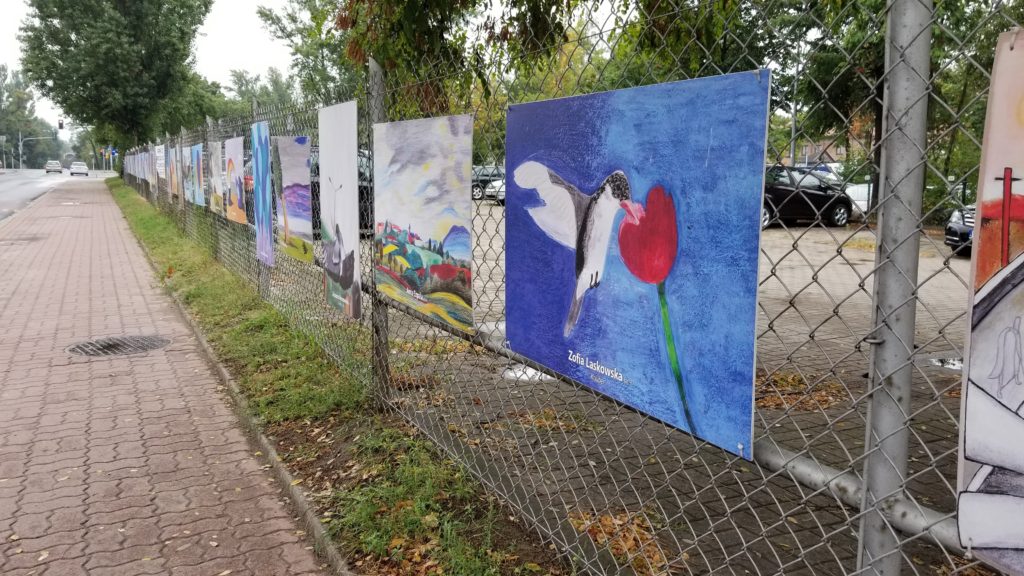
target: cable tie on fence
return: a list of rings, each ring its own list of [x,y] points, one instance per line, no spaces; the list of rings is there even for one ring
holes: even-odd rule
[[[881,338],[873,337],[869,338],[863,338],[863,342],[870,345],[878,345],[883,344],[885,340]]]

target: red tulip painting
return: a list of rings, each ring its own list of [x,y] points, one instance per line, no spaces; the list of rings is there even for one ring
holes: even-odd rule
[[[505,286],[506,338],[510,349],[601,394],[743,458],[752,458],[755,349],[760,228],[770,73],[762,70],[510,106],[506,125]]]
[[[689,431],[696,435],[697,429],[688,403],[685,384],[672,331],[671,318],[664,284],[676,261],[678,248],[678,231],[675,204],[660,184],[651,189],[647,197],[647,207],[623,221],[619,229],[619,246],[621,258],[629,271],[640,281],[657,286],[662,323],[670,363]]]

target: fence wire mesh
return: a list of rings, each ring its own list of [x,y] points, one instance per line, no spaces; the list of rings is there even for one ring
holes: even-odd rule
[[[530,39],[535,51],[517,59],[497,41],[504,32],[491,18],[470,24],[470,37],[486,48],[451,61],[425,59],[415,71],[383,72],[371,63],[364,85],[350,96],[360,102],[360,149],[373,150],[371,123],[472,112],[475,164],[502,166],[507,104],[767,67],[773,70],[768,166],[838,159],[847,189],[865,188],[861,219],[854,204],[851,222],[796,195],[778,204],[766,200],[760,262],[754,463],[739,459],[523,359],[504,348],[505,207],[475,188],[473,297],[478,332],[470,338],[377,295],[372,274],[372,169],[360,177],[364,315],[355,323],[327,305],[317,243],[314,263],[299,262],[278,250],[273,268],[257,261],[254,229],[185,202],[160,178],[156,187],[130,175],[127,180],[191,236],[319,342],[341,367],[366,382],[381,405],[403,416],[482,482],[583,572],[606,574],[986,574],[959,546],[955,522],[960,381],[970,261],[946,246],[942,224],[951,218],[969,224],[995,38],[1021,22],[1021,3],[956,2],[934,8],[929,0],[827,2],[682,0],[573,4],[571,24]],[[265,119],[272,135],[318,136],[317,102],[211,121],[205,129],[168,139],[167,145],[192,145],[245,135],[248,154],[250,123]]]

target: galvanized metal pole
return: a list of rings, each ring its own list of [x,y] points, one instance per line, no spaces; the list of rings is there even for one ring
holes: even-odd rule
[[[372,307],[371,311],[372,341],[374,396],[377,403],[382,404],[390,385],[388,307],[374,281],[371,282],[372,290],[371,295]],[[369,58],[368,67],[367,116],[371,125],[368,133],[372,142],[372,124],[387,121],[384,87],[384,77],[382,68],[373,58]],[[371,270],[376,263],[371,261]],[[376,221],[374,217],[371,221],[374,225]],[[371,157],[371,166],[375,159]],[[372,183],[370,189],[375,190]]]
[[[900,574],[902,559],[900,537],[891,521],[895,505],[904,494],[908,462],[909,421],[912,387],[920,233],[919,229],[925,173],[930,65],[931,23],[933,12],[932,0],[892,0],[889,5],[886,39],[886,90],[884,107],[885,139],[882,155],[882,189],[874,302],[875,328],[871,373],[871,391],[865,447],[866,455],[858,567],[861,573],[894,576]]]
[[[798,42],[797,49],[797,55],[792,85],[791,104],[791,129],[790,152],[790,165],[796,165],[797,123],[797,81],[799,74],[802,42]]]

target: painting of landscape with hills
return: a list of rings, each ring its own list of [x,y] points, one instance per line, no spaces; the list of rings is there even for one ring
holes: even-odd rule
[[[375,206],[376,222],[374,232],[375,278],[379,290],[391,298],[428,316],[467,331],[473,328],[472,297],[472,203],[471,196],[472,116],[464,115],[374,125],[374,180],[376,184]]]
[[[277,238],[284,252],[296,259],[307,262],[313,262],[313,234],[310,165],[310,139],[306,136],[280,136],[273,139],[277,151],[280,180],[277,186],[277,222],[279,233]]]

